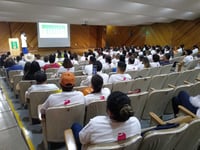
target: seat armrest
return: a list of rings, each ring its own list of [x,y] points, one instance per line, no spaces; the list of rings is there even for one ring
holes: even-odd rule
[[[74,136],[71,129],[68,129],[64,131],[64,133],[66,148],[68,150],[77,150],[76,142],[75,141]]]
[[[181,111],[186,114],[191,116],[193,118],[199,118],[196,116],[197,115],[193,113],[186,108],[180,105],[178,107],[180,111]]]
[[[149,114],[152,120],[153,121],[160,125],[162,125],[167,124],[161,119],[159,119],[161,118],[154,113],[153,112],[149,112]]]

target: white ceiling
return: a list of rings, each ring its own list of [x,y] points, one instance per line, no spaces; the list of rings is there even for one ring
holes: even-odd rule
[[[121,26],[128,25],[149,24],[157,22],[170,22],[179,19],[188,20],[192,20],[200,17],[200,0],[0,0],[0,21],[4,21],[31,22],[37,22],[41,21],[46,22],[65,22],[73,24],[79,24],[100,25],[116,25]]]

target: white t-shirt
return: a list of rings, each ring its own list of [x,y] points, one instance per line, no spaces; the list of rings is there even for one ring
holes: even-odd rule
[[[79,91],[72,91],[68,92],[65,92],[53,94],[52,93],[42,105],[41,108],[41,113],[43,113],[44,114],[46,110],[50,107],[54,107],[68,105],[74,104],[76,103],[81,104],[85,104],[85,99],[83,93]]]
[[[123,73],[125,74],[112,74],[109,79],[108,82],[109,83],[117,83],[118,82],[131,80],[132,78],[129,74]]]
[[[158,62],[151,62],[150,65],[152,68],[156,67],[160,67],[160,63]]]
[[[85,96],[85,103],[86,105],[90,104],[90,103],[95,101],[98,100],[107,100],[107,98],[110,94],[111,93],[110,89],[106,88],[102,88],[101,92],[99,93],[92,93]]]
[[[74,72],[75,70],[75,68],[74,67],[70,68],[64,68],[62,65],[59,69],[58,67],[57,74],[60,74],[66,72]]]
[[[39,64],[41,68],[42,67],[46,64],[45,63],[43,60],[38,59],[36,60]]]
[[[86,65],[83,71],[83,74],[92,75],[93,69],[93,64],[88,64],[90,65]]]
[[[200,95],[195,96],[193,97],[194,96],[190,96],[190,100],[189,98],[191,104],[195,107],[198,107],[198,109],[196,113],[197,116],[200,117]]]
[[[52,84],[38,84],[34,85],[31,85],[31,87],[29,87],[25,94],[25,99],[29,98],[30,93],[32,92],[36,92],[45,91],[43,92],[48,91],[58,90],[60,89],[56,86],[58,85]]]
[[[105,142],[107,143],[110,142],[118,141],[119,136],[124,136],[127,138],[131,137],[138,134],[141,134],[141,126],[139,120],[135,117],[130,117],[127,121],[123,122],[117,122],[112,120],[107,116],[97,116],[93,118],[92,118],[88,124],[81,130],[79,134],[80,142],[83,144],[93,144]]]
[[[188,55],[185,57],[184,57],[183,61],[185,66],[190,62],[194,60],[193,57],[194,56]]]
[[[88,75],[86,79],[81,81],[80,86],[90,86],[91,84],[92,75],[89,75],[89,77]],[[105,73],[99,72],[96,73],[101,76],[103,79],[103,84],[107,84],[108,82],[109,75]]]

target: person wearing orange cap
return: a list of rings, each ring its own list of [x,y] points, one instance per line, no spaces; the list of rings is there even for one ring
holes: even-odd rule
[[[51,94],[43,104],[42,103],[41,109],[41,113],[44,114],[45,114],[45,111],[50,107],[52,107],[61,106],[75,104],[73,103],[85,104],[85,99],[83,93],[79,91],[74,91],[73,88],[75,84],[75,77],[73,73],[69,72],[64,72],[66,73],[62,73],[60,80],[60,85],[62,89],[62,92],[60,93]]]

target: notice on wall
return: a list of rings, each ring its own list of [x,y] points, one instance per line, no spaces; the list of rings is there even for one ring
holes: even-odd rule
[[[16,56],[20,55],[20,50],[19,39],[17,38],[9,38],[8,43],[9,41],[9,48],[12,56]]]

